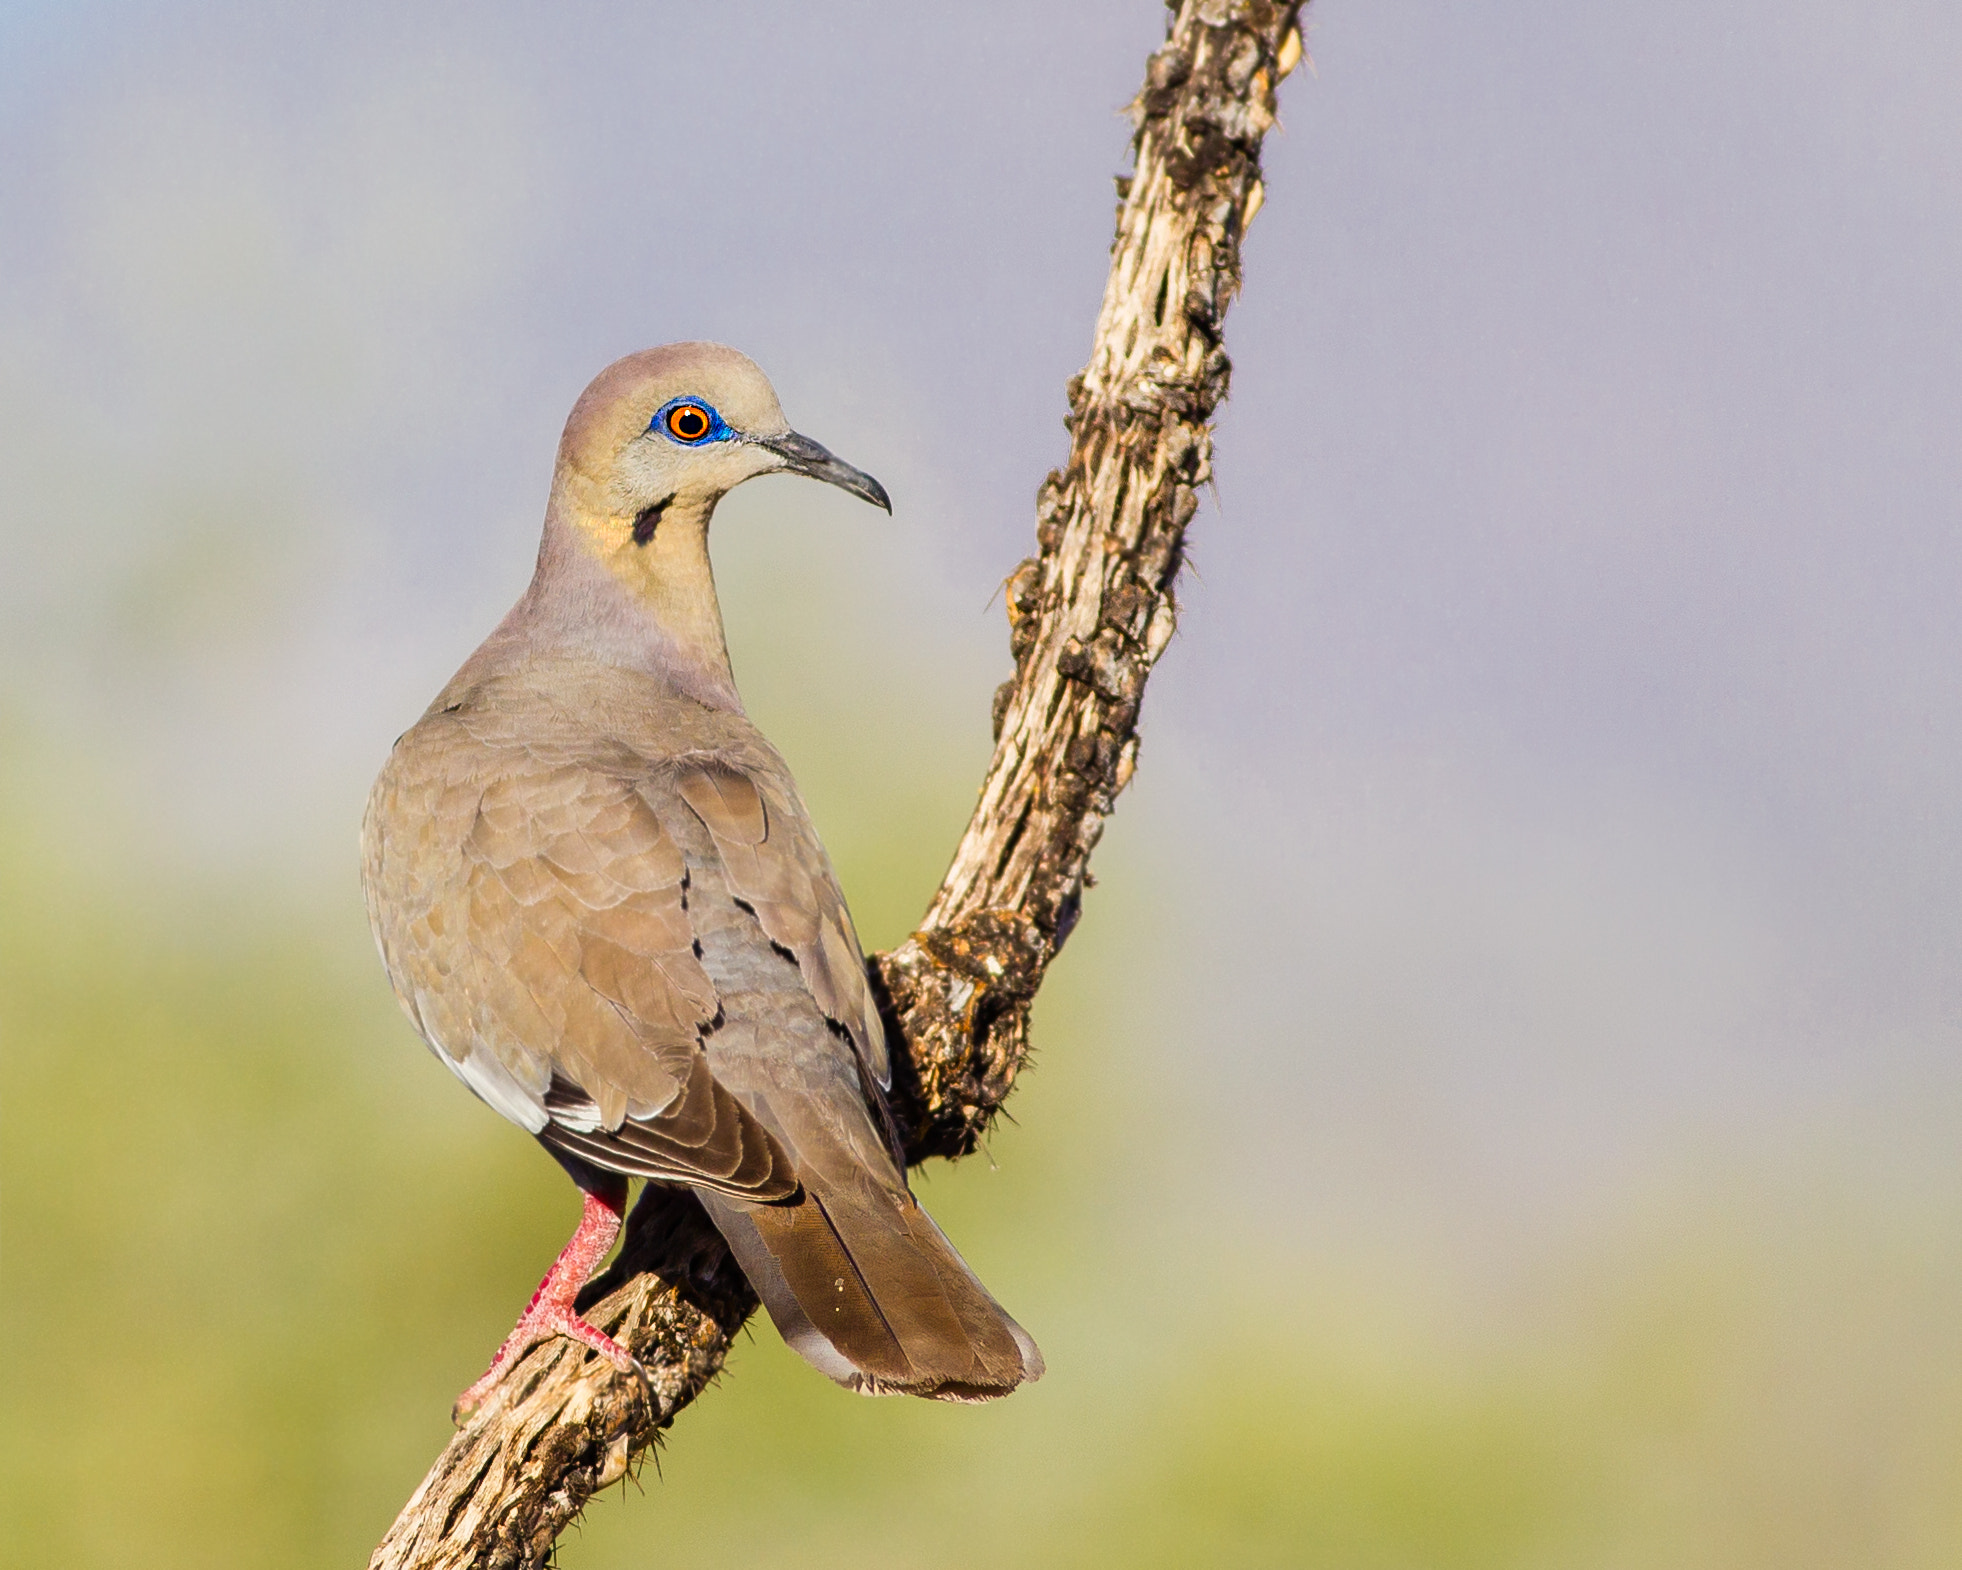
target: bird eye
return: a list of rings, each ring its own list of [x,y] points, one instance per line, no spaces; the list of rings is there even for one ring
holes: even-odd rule
[[[710,412],[700,404],[683,402],[670,409],[666,416],[666,426],[669,434],[679,441],[692,444],[700,442],[711,434],[715,422]]]

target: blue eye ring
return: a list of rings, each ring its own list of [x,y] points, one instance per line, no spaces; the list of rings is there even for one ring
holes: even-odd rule
[[[709,403],[697,397],[685,396],[670,401],[656,412],[648,428],[650,432],[657,431],[681,445],[693,447],[733,438],[736,434]]]

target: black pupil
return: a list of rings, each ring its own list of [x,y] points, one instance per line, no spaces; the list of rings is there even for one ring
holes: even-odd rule
[[[708,424],[706,417],[698,408],[686,408],[676,413],[675,426],[678,434],[688,438],[697,438],[706,432]]]

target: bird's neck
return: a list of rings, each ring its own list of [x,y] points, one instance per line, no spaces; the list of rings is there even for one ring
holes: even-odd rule
[[[645,541],[635,539],[635,518],[610,512],[577,478],[562,473],[553,490],[534,580],[491,643],[507,642],[533,653],[588,658],[653,676],[670,689],[716,710],[743,712],[732,675],[708,551],[708,529],[716,498],[677,496],[640,528]]]

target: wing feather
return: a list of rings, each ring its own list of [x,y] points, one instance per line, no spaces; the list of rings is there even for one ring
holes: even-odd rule
[[[417,823],[405,856],[384,843],[375,850],[380,935],[406,1004],[431,1044],[478,1093],[552,1145],[607,1169],[701,1186],[751,1201],[785,1198],[798,1187],[792,1161],[769,1133],[713,1075],[700,1039],[719,1014],[717,991],[699,959],[687,904],[688,867],[680,846],[630,777],[578,763],[530,761],[475,791],[464,823],[454,790],[388,803],[390,823]],[[729,820],[739,824],[746,804],[740,784],[730,790]],[[445,816],[453,837],[428,831],[432,819]]]
[[[847,1032],[871,1075],[882,1088],[890,1088],[890,1067],[883,1029],[866,976],[861,949],[827,857],[800,805],[773,799],[751,776],[721,761],[699,761],[681,769],[676,780],[676,791],[712,837],[732,893],[752,910],[768,938],[792,954],[819,1009]]]

